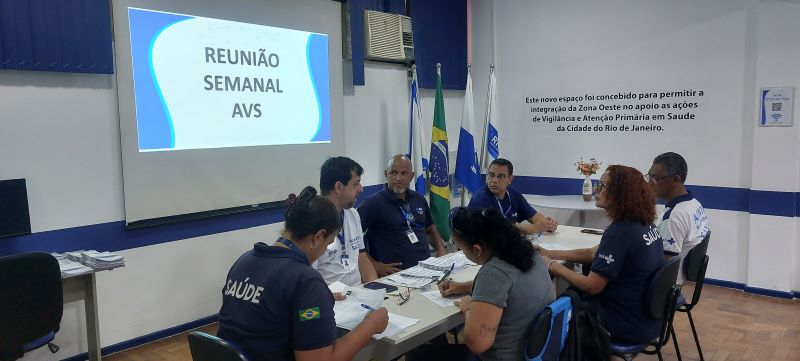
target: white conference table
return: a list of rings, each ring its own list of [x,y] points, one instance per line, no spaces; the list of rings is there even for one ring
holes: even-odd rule
[[[589,212],[604,211],[604,209],[597,207],[595,204],[594,198],[590,201],[584,201],[581,195],[560,195],[554,196],[532,195],[525,195],[525,197],[534,208],[539,207],[573,210],[578,211],[579,217],[579,226],[583,226],[585,223],[585,212]]]
[[[427,290],[412,289],[410,300],[402,305],[397,305],[397,296],[391,296],[382,304],[389,312],[420,320],[416,324],[391,337],[387,337],[380,340],[370,340],[352,360],[390,360],[400,356],[426,342],[464,323],[464,318],[456,306],[441,307],[419,293],[437,288],[434,282]],[[539,243],[551,243],[572,249],[593,247],[599,243],[601,236],[592,234],[580,233],[581,227],[565,226],[559,226],[555,232],[542,234],[538,240]],[[473,280],[481,266],[468,266],[467,268],[452,275],[453,280],[461,282]]]

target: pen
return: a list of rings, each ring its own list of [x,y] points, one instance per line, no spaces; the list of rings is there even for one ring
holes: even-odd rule
[[[362,302],[361,306],[369,310],[370,311],[377,311],[377,310],[370,306],[366,304],[363,304]]]
[[[442,277],[437,281],[437,285],[442,283],[452,272],[454,269],[454,263],[452,263],[450,269],[451,270],[446,271]]]

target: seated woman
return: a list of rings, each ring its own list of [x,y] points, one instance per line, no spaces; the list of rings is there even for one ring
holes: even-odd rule
[[[443,281],[439,286],[441,294],[446,297],[471,292],[471,296],[464,296],[457,304],[464,315],[464,345],[433,345],[419,350],[414,359],[435,359],[460,360],[469,359],[471,352],[479,355],[481,360],[524,360],[524,341],[528,327],[537,314],[555,299],[554,289],[544,263],[528,241],[523,238],[518,230],[495,209],[469,209],[461,207],[452,210],[450,220],[452,238],[468,259],[482,266],[472,282]]]
[[[606,210],[612,222],[606,229],[598,246],[594,248],[564,251],[539,250],[544,257],[550,272],[564,279],[578,289],[596,297],[589,297],[591,308],[596,309],[601,322],[610,333],[612,342],[643,343],[653,340],[657,335],[660,321],[650,318],[646,310],[647,305],[646,294],[649,285],[655,274],[663,265],[663,250],[662,241],[653,223],[655,218],[655,198],[643,175],[636,169],[619,165],[611,165],[602,176],[596,190],[596,205]],[[558,259],[593,264],[587,277],[551,260]]]
[[[218,336],[239,346],[251,360],[349,360],[366,344],[372,335],[384,331],[388,322],[388,313],[385,308],[369,313],[358,327],[338,340],[333,308],[334,298],[320,274],[309,265],[324,254],[341,227],[339,215],[334,204],[330,200],[316,195],[314,187],[307,187],[291,203],[285,213],[285,231],[273,246],[260,242],[255,244],[253,249],[244,253],[231,267],[223,291],[223,304],[220,311]]]

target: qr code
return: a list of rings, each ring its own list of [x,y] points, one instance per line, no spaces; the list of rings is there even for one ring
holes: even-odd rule
[[[772,103],[771,106],[773,112],[778,112],[782,111],[782,103]]]

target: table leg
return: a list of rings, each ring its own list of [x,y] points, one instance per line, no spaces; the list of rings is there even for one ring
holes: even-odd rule
[[[85,308],[85,313],[87,329],[87,335],[88,353],[90,361],[101,360],[101,348],[97,306],[96,283],[96,278],[94,273],[91,273],[84,276]]]

